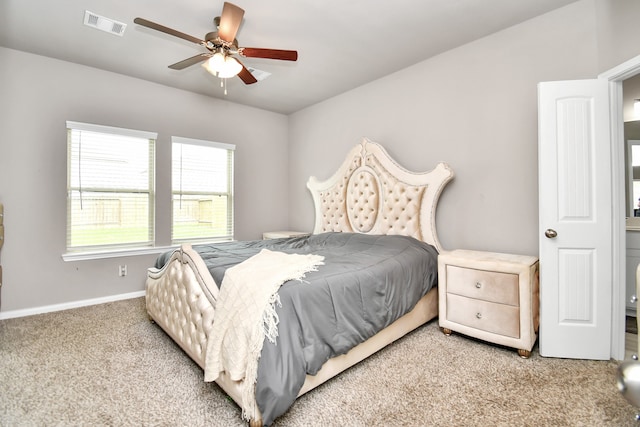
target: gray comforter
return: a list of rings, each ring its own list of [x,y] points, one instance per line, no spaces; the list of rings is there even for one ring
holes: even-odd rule
[[[407,236],[387,236],[344,233],[327,233],[302,237],[193,246],[199,252],[219,287],[227,269],[258,253],[262,248],[289,253],[319,254],[325,256],[325,265],[319,267],[318,271],[308,273],[304,282],[292,281],[284,283],[279,291],[282,306],[277,308],[279,319],[279,335],[275,344],[265,340],[259,363],[256,390],[256,399],[266,425],[282,414],[292,405],[304,382],[306,374],[314,375],[329,358],[342,354],[375,334],[412,309],[420,298],[437,284],[437,252],[434,247]],[[160,268],[168,260],[170,253],[157,258],[156,268]]]

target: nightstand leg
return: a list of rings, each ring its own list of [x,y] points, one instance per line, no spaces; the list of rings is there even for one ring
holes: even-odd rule
[[[448,336],[451,335],[452,331],[451,329],[445,328],[441,328],[442,332],[446,335]]]
[[[526,359],[530,357],[531,353],[531,351],[526,350],[522,349],[518,349],[518,353],[521,358],[525,358]]]

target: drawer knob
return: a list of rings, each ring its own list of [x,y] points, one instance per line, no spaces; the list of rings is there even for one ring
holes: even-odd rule
[[[478,319],[481,319],[482,317],[482,315],[479,311],[476,315],[477,320]]]
[[[482,287],[482,284],[479,282],[476,282],[475,286],[478,290],[479,289]]]

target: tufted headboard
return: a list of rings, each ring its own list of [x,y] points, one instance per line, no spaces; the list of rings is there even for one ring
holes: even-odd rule
[[[398,165],[388,154],[381,145],[364,138],[348,154],[346,159],[336,173],[326,181],[320,181],[313,176],[308,179],[307,186],[312,195],[315,207],[315,218],[314,233],[333,232],[354,232],[370,234],[387,234],[408,235],[435,246],[438,251],[442,250],[436,231],[435,215],[438,198],[445,185],[453,178],[454,173],[446,163],[438,163],[435,169],[422,173],[411,172]]]

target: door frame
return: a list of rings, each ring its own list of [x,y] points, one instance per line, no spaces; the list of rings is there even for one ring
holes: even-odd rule
[[[626,281],[626,262],[625,253],[626,249],[625,234],[626,199],[625,194],[624,126],[622,81],[640,73],[640,55],[629,60],[599,75],[598,79],[607,79],[609,86],[610,108],[610,139],[612,182],[612,277],[612,312],[611,357],[617,360],[624,360],[625,351]]]

